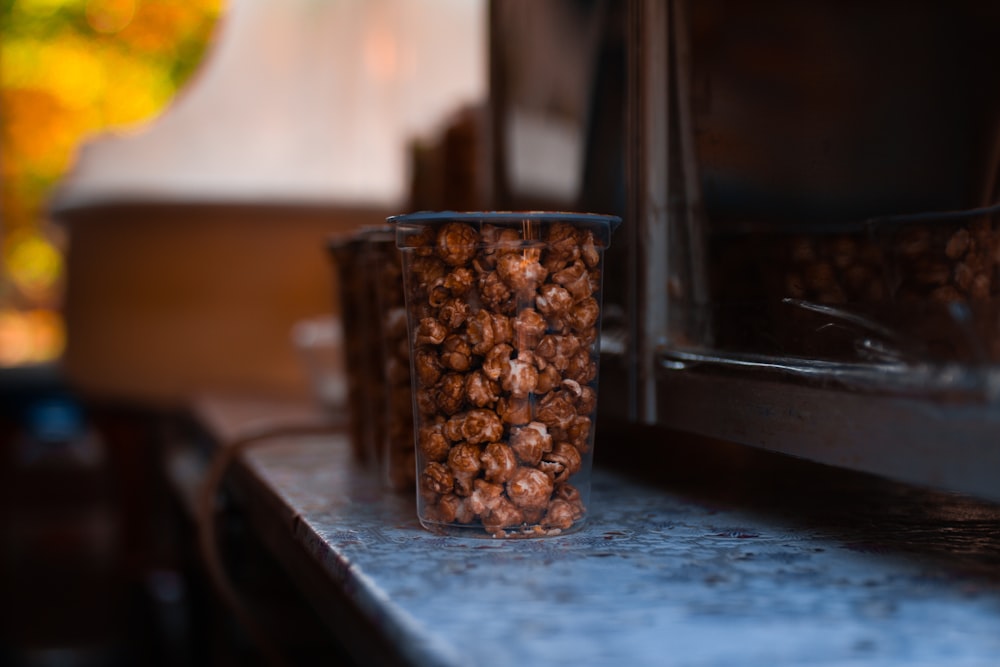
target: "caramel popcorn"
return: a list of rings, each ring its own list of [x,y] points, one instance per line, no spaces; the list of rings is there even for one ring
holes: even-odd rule
[[[500,419],[493,410],[473,409],[452,418],[445,423],[444,432],[453,441],[464,440],[473,444],[480,444],[486,442],[499,440],[503,433],[503,427]]]
[[[430,305],[437,307],[441,306],[448,298],[456,296],[463,296],[470,290],[474,283],[475,277],[472,271],[464,267],[460,267],[443,277],[438,278],[431,283],[427,293]]]
[[[454,484],[454,477],[449,467],[440,462],[431,462],[425,467],[421,477],[421,486],[436,494],[443,494],[452,492]]]
[[[567,290],[574,300],[578,301],[591,295],[594,291],[591,282],[590,275],[587,270],[585,265],[580,260],[575,260],[572,264],[553,275],[553,281]]]
[[[439,279],[445,275],[446,269],[445,264],[435,257],[424,256],[413,258],[409,268],[409,272],[413,277],[415,284],[428,286],[432,285]]]
[[[511,425],[518,425],[527,424],[532,419],[532,407],[529,398],[520,398],[512,397],[501,397],[497,402],[496,411],[504,423]]]
[[[496,442],[487,444],[481,456],[485,479],[490,482],[503,483],[509,480],[517,468],[517,459],[511,447],[503,443]]]
[[[499,398],[500,386],[498,382],[490,379],[481,369],[473,371],[466,376],[466,395],[469,402],[476,407],[481,408],[492,407]]]
[[[439,422],[430,425],[424,426],[419,430],[418,449],[429,461],[436,462],[440,462],[447,459],[451,447],[450,443],[443,434],[443,423]]]
[[[515,252],[521,247],[521,237],[517,230],[490,225],[484,225],[481,234],[484,246],[483,259],[490,267],[494,267],[496,257]]]
[[[589,383],[595,379],[597,374],[597,366],[592,357],[586,349],[581,349],[569,358],[565,371],[567,377],[583,384]]]
[[[413,396],[408,322],[411,316],[419,313],[420,320],[427,320],[418,328],[421,339],[429,342],[442,340],[448,333],[447,327],[436,322],[437,314],[429,305],[407,310],[404,295],[401,257],[389,229],[372,228],[359,232],[356,263],[351,279],[355,293],[347,301],[363,300],[365,324],[354,323],[352,330],[363,326],[364,346],[349,355],[351,359],[364,357],[368,413],[365,418],[369,425],[372,469],[391,490],[412,490],[416,481],[416,470],[413,425],[413,399],[430,414],[438,409],[433,394],[422,390]],[[421,388],[437,384],[443,371],[435,353],[421,349],[418,365]],[[434,257],[416,256],[409,267],[429,281],[444,273],[444,264]]]
[[[567,317],[567,322],[574,331],[581,332],[595,326],[598,320],[600,313],[600,307],[597,302],[593,297],[588,297],[573,305],[569,310]]]
[[[436,246],[437,254],[446,264],[457,267],[470,261],[476,253],[476,246],[479,240],[479,236],[473,228],[463,223],[453,222],[443,226],[437,235]]]
[[[431,386],[435,385],[442,375],[443,369],[436,352],[426,349],[420,349],[415,352],[414,363],[414,367],[418,378],[422,386]]]
[[[543,525],[550,528],[565,529],[570,527],[584,515],[584,509],[581,503],[574,503],[556,497],[551,503],[543,520]]]
[[[550,283],[542,286],[539,290],[538,296],[536,300],[536,305],[539,311],[545,316],[549,318],[557,318],[561,317],[568,312],[573,303],[573,298],[569,292],[564,288],[558,285]]]
[[[406,296],[412,335],[417,422],[418,513],[428,527],[479,525],[489,536],[502,537],[554,534],[573,528],[585,518],[585,504],[570,481],[589,467],[596,388],[601,244],[593,232],[562,221],[502,226],[451,221],[406,236],[402,246],[409,269]]]
[[[468,507],[466,499],[454,494],[449,494],[441,497],[434,509],[435,509],[438,520],[448,523],[452,522],[467,523],[472,520],[475,516]]]
[[[461,410],[464,403],[464,376],[458,373],[449,373],[444,375],[437,386],[437,390],[434,396],[434,401],[437,407],[446,415],[453,415]]]
[[[551,334],[544,337],[536,348],[535,353],[550,363],[561,372],[565,371],[569,366],[570,360],[581,348],[580,340],[576,337],[568,335],[557,335]]]
[[[452,334],[445,339],[442,345],[441,352],[440,361],[443,366],[454,371],[469,371],[472,361],[472,352],[468,343],[459,335]]]
[[[417,329],[415,341],[418,346],[427,344],[436,345],[443,342],[448,333],[448,330],[445,325],[430,317],[426,317],[421,319]]]
[[[537,394],[544,394],[559,386],[562,382],[562,376],[557,368],[550,364],[546,364],[539,372],[535,390]]]
[[[587,230],[582,232],[580,236],[581,241],[580,246],[581,250],[580,255],[587,267],[593,269],[598,266],[600,259],[600,255],[596,239],[592,231]]]
[[[536,290],[547,275],[547,270],[535,258],[512,253],[501,256],[497,262],[497,268],[496,272],[499,277],[514,293],[528,293]]]
[[[508,343],[512,341],[512,326],[509,318],[501,314],[492,313],[484,309],[479,311],[470,319],[466,328],[466,336],[474,354],[485,355],[497,345]]]
[[[767,248],[756,247],[752,238],[744,245],[735,243],[730,254],[722,251],[717,259],[723,301],[735,295],[740,298],[785,297],[826,304],[866,304],[890,302],[913,303],[925,300],[929,302],[977,302],[996,297],[1000,242],[992,220],[984,218],[941,220],[932,223],[914,222],[872,228],[861,233],[803,236],[776,240],[766,239]],[[759,271],[758,265],[763,256],[778,275]],[[760,282],[747,284],[747,277],[757,274],[764,278]],[[747,258],[756,258],[754,268],[748,271]]]
[[[482,364],[482,370],[489,379],[494,380],[498,380],[506,376],[509,372],[510,362],[514,351],[512,346],[505,343],[497,345],[488,352]]]
[[[547,323],[544,317],[535,310],[530,308],[525,308],[518,313],[513,322],[514,337],[518,350],[532,350],[538,343],[547,330]]]
[[[463,324],[470,314],[470,309],[469,305],[465,300],[457,298],[452,298],[445,301],[441,304],[438,316],[439,322],[449,329],[456,330]]]
[[[447,459],[449,467],[454,477],[456,495],[465,496],[471,495],[473,488],[473,482],[481,470],[480,449],[477,445],[466,442],[458,444],[451,448]]]
[[[538,422],[531,422],[525,426],[512,428],[510,436],[510,447],[517,456],[518,460],[523,464],[531,466],[537,466],[544,455],[552,449],[552,438],[548,433],[545,424]]]
[[[537,468],[529,467],[519,467],[505,486],[508,497],[513,504],[522,509],[544,509],[550,501],[553,489],[553,480],[543,471]]]
[[[512,502],[505,497],[501,496],[493,507],[483,517],[483,526],[488,533],[498,536],[505,536],[504,529],[511,528],[516,526],[524,521],[524,515]]]
[[[481,273],[479,280],[480,299],[483,305],[495,312],[507,314],[515,309],[516,305],[513,300],[511,288],[503,282],[496,271]]]
[[[581,247],[576,230],[572,225],[564,223],[557,223],[551,226],[548,239],[549,249],[547,255],[546,267],[552,272],[562,269],[570,262],[578,258],[581,252]]]
[[[502,484],[489,482],[482,479],[476,479],[473,485],[473,492],[467,501],[467,505],[472,512],[477,515],[486,515],[499,505],[503,498],[504,488]]]
[[[526,397],[535,392],[538,380],[538,371],[530,361],[523,360],[520,356],[516,359],[510,360],[502,377],[502,388],[513,397]]]
[[[536,411],[536,419],[551,428],[566,428],[571,424],[577,413],[571,399],[563,392],[549,392],[539,401]]]
[[[556,483],[564,482],[579,470],[582,462],[579,450],[572,444],[565,442],[558,442],[553,447],[551,451],[544,454],[539,469],[552,476]]]

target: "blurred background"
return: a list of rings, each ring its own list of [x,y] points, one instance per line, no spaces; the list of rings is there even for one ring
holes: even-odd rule
[[[52,223],[47,213],[49,195],[71,165],[81,140],[105,129],[134,127],[157,116],[191,77],[212,39],[222,7],[221,0],[193,0],[189,2],[126,0],[3,0],[1,13],[3,42],[0,57],[0,87],[2,91],[2,268],[0,272],[0,363],[4,366],[51,362],[62,353],[65,335],[60,306],[67,240],[65,231]]]
[[[256,664],[253,647],[216,603],[196,553],[192,512],[164,471],[165,450],[176,437],[192,438],[184,418],[193,399],[209,392],[233,392],[301,400],[337,400],[316,396],[315,367],[330,344],[339,294],[326,249],[327,241],[413,207],[474,207],[488,180],[475,170],[487,148],[485,127],[487,2],[474,0],[4,0],[0,2],[0,194],[0,665]],[[339,655],[235,513],[223,522],[238,585],[265,600],[278,637],[303,657],[318,649]]]

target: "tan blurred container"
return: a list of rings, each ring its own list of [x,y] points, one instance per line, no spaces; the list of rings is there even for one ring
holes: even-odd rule
[[[331,293],[331,272],[324,245],[330,234],[384,221],[384,211],[304,205],[262,204],[202,204],[110,203],[54,211],[56,219],[68,226],[70,240],[65,297],[67,345],[63,361],[68,378],[78,388],[93,397],[132,400],[168,405],[180,404],[193,394],[211,391],[309,396],[310,387],[289,335],[297,321],[327,312],[337,300]]]

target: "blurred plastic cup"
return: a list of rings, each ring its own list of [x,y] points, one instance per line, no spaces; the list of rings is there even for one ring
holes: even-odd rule
[[[377,429],[379,472],[383,486],[392,491],[412,491],[415,483],[415,466],[413,440],[413,422],[410,359],[400,254],[395,244],[392,227],[368,231],[364,236],[363,262],[365,279],[371,284],[374,292],[373,306],[375,315],[372,322],[377,331],[367,343],[375,353],[373,359],[377,395],[373,397],[377,405],[375,417],[380,424]]]
[[[326,315],[300,320],[293,325],[291,336],[316,400],[323,409],[331,413],[340,413],[346,408],[347,386],[342,335],[342,324],[340,318],[330,315]]]
[[[364,240],[357,234],[350,234],[329,239],[327,246],[337,280],[343,338],[344,359],[347,379],[347,403],[353,457],[363,469],[372,470],[376,464],[375,451],[376,434],[374,430],[374,391],[372,386],[373,368],[369,350],[374,333],[370,314],[372,310],[370,303],[366,303],[368,292],[362,270]]]

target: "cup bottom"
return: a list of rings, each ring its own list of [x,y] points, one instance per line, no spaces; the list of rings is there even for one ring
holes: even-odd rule
[[[419,522],[423,528],[436,535],[467,538],[492,539],[519,539],[562,536],[578,532],[585,526],[587,517],[583,516],[567,528],[546,527],[539,524],[524,524],[491,531],[481,524],[476,523],[470,524],[444,523],[431,521],[420,518]]]

